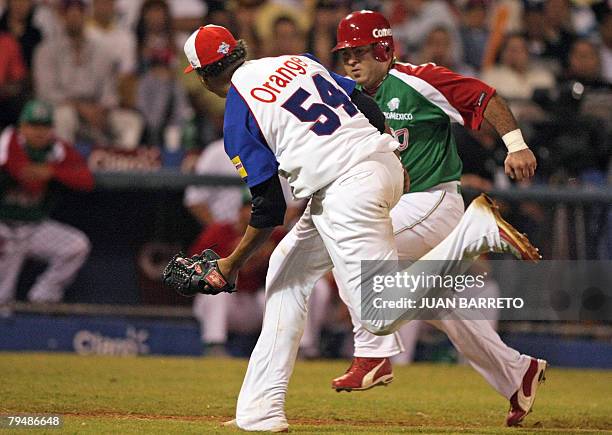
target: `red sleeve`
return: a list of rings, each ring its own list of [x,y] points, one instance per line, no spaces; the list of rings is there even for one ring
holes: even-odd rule
[[[60,161],[52,164],[55,179],[68,187],[76,190],[91,191],[94,186],[94,178],[86,163],[79,153],[71,146],[62,143],[61,145],[64,149],[65,153],[65,157]]]
[[[442,94],[448,102],[461,116],[464,126],[473,129],[479,129],[484,117],[484,113],[489,101],[495,93],[495,89],[475,78],[463,76],[443,67],[430,63],[417,66],[396,64],[396,68],[400,71],[412,75],[426,82]]]
[[[198,237],[196,241],[191,245],[188,251],[189,255],[193,255],[201,253],[202,251],[215,245],[214,249],[222,258],[228,256],[232,252],[234,245],[234,240],[235,232],[232,224],[214,223],[204,229]]]
[[[32,193],[36,193],[40,192],[46,188],[46,183],[38,181],[26,181],[22,179],[22,172],[25,167],[31,163],[27,155],[19,144],[15,130],[4,131],[0,145],[0,168],[4,168],[12,178],[16,180],[21,186]]]
[[[7,68],[6,70],[7,74],[6,79],[9,81],[19,81],[25,79],[27,72],[21,53],[19,43],[13,38],[7,35],[1,39],[2,40],[0,45],[5,53],[4,55],[7,63]]]

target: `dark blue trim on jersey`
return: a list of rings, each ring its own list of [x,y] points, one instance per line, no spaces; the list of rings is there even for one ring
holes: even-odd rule
[[[351,78],[344,77],[328,69],[324,66],[332,77],[341,88],[350,96],[355,88],[357,84],[354,80],[350,79]],[[322,65],[320,61],[316,57],[310,53],[304,53],[300,55],[310,59]]]
[[[250,188],[265,181],[278,173],[278,163],[274,154],[266,142],[257,122],[245,101],[232,85],[229,90],[226,101],[224,120],[224,149],[231,160],[238,156],[248,176],[243,179]]]

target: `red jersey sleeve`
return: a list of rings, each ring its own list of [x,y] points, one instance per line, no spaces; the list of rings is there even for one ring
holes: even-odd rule
[[[460,115],[463,120],[464,126],[473,129],[479,129],[484,117],[484,112],[490,100],[495,93],[495,89],[475,78],[463,76],[444,67],[429,63],[422,65],[414,66],[397,64],[395,67],[400,71],[414,76],[429,84],[441,94],[451,107],[455,109]]]
[[[0,38],[0,48],[6,63],[0,74],[0,82],[18,81],[26,78],[27,71],[22,57],[20,47],[17,41],[12,37],[8,35],[2,35]]]
[[[9,127],[4,130],[0,139],[0,169],[4,170],[25,189],[31,192],[36,193],[40,192],[46,188],[46,183],[39,181],[28,181],[22,176],[22,172],[26,166],[30,164],[31,162],[27,155],[19,144],[18,137],[15,129]]]
[[[94,186],[94,178],[85,161],[79,153],[71,146],[61,142],[64,152],[64,158],[56,162],[52,163],[54,178],[66,186],[76,190],[91,191]]]

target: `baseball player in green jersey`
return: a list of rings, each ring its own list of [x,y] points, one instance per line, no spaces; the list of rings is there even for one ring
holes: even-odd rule
[[[490,86],[474,78],[465,77],[431,63],[419,66],[399,62],[394,58],[392,30],[384,15],[370,11],[359,11],[349,15],[340,22],[338,29],[338,43],[334,49],[340,51],[346,73],[358,83],[359,89],[373,97],[385,116],[387,124],[400,143],[401,160],[410,175],[410,190],[391,211],[399,259],[416,261],[438,244],[455,228],[465,211],[460,191],[462,165],[451,130],[451,122],[457,122],[470,129],[478,129],[484,120],[490,122],[500,135],[508,148],[508,155],[505,161],[505,172],[511,179],[522,180],[532,177],[536,168],[536,159],[523,140],[521,132],[507,105]],[[510,400],[511,408],[507,418],[507,425],[517,425],[530,409],[535,390],[526,402],[520,393],[521,386],[531,385],[541,373],[536,359],[522,355],[503,344],[487,321],[436,320],[428,322],[446,333],[455,346],[498,392]],[[355,350],[353,362],[345,374],[333,380],[332,387],[339,391],[363,390],[392,382],[393,376],[389,358],[404,351],[402,339],[414,347],[419,322],[411,322],[392,335],[375,336],[362,327],[354,310],[350,309],[355,333]]]

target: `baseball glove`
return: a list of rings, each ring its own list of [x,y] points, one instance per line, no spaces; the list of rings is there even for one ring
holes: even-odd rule
[[[163,282],[183,296],[191,297],[198,293],[214,295],[223,292],[228,292],[230,293],[235,291],[235,285],[228,282],[219,269],[216,261],[220,259],[219,255],[211,249],[206,249],[201,254],[192,256],[191,258],[185,258],[182,253],[176,254],[168,264],[164,270],[163,275]]]

